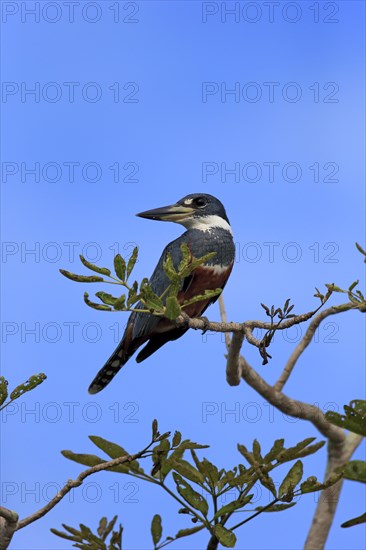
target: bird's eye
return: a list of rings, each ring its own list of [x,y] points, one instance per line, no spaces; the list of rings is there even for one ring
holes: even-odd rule
[[[205,198],[201,197],[199,197],[195,199],[194,202],[195,205],[200,208],[204,207],[207,203]]]

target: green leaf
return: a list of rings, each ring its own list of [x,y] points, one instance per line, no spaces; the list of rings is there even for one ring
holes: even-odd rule
[[[111,459],[118,458],[124,456],[129,456],[129,453],[125,449],[120,446],[101,437],[92,435],[88,437],[95,445],[106,453]]]
[[[125,295],[121,295],[115,302],[114,305],[114,309],[118,311],[121,311],[126,309],[126,305],[125,300],[126,302],[126,297]]]
[[[284,447],[284,439],[280,439],[275,441],[270,451],[265,455],[263,459],[264,463],[268,463],[273,461],[273,460],[277,458],[277,457],[283,449]]]
[[[219,518],[225,515],[233,512],[243,507],[250,502],[253,497],[253,493],[242,498],[233,501],[227,504],[222,507],[215,513],[214,518],[215,519]]]
[[[282,482],[278,491],[279,498],[280,497],[286,496],[289,492],[293,491],[297,484],[301,481],[303,474],[303,467],[302,463],[299,459],[292,467]]]
[[[162,299],[153,292],[151,286],[146,282],[140,285],[140,293],[141,299],[146,307],[152,311],[156,311],[163,312],[164,310],[164,305]]]
[[[339,468],[337,468],[323,484],[323,487],[321,488],[325,489],[333,485],[339,481],[343,476],[343,468],[341,467]]]
[[[178,272],[182,272],[184,270],[189,266],[192,256],[187,244],[188,243],[182,243],[180,247],[180,249],[182,253],[182,259],[178,267]]]
[[[107,268],[100,267],[87,261],[82,255],[79,255],[79,257],[84,266],[93,271],[103,275],[109,276],[111,275],[111,271]]]
[[[180,432],[179,431],[175,431],[172,442],[172,446],[175,447],[179,445],[181,441],[182,436]]]
[[[277,493],[275,485],[272,479],[268,474],[269,473],[263,472],[260,468],[256,469],[256,470],[260,483],[271,492],[274,497],[277,498]]]
[[[190,299],[183,302],[181,307],[183,308],[188,306],[194,303],[210,299],[219,295],[223,292],[221,288],[218,288],[214,290],[205,290],[203,294],[197,295]]]
[[[218,468],[207,459],[203,458],[201,462],[201,467],[204,474],[208,479],[211,483],[212,486],[215,486],[217,482],[218,482],[220,478],[220,474]]]
[[[108,550],[121,550],[122,548],[122,538],[123,528],[121,524],[120,523],[118,531],[113,531],[112,537],[111,537],[109,546]]]
[[[292,507],[296,505],[296,502],[290,502],[292,503],[274,504],[268,508],[260,506],[256,508],[257,511],[270,512],[277,512],[285,510]]]
[[[53,528],[50,528],[50,531],[61,538],[72,541],[77,542],[82,542],[83,540],[82,536],[70,535],[68,534]]]
[[[317,438],[313,437],[310,437],[300,442],[293,447],[286,449],[285,449],[277,456],[277,460],[281,463],[283,463],[287,461],[292,460],[298,457],[300,452],[301,452]]]
[[[0,406],[3,404],[8,396],[8,390],[7,388],[8,384],[4,377],[2,376],[0,376]]]
[[[239,451],[246,459],[248,461],[250,465],[255,465],[256,462],[252,453],[250,453],[246,447],[242,444],[238,444],[237,447]]]
[[[245,473],[228,480],[227,483],[230,487],[243,487],[243,485],[253,481],[253,483],[258,480],[254,470],[255,469],[248,469]]]
[[[80,536],[81,538],[82,534],[81,531],[74,528],[65,524],[62,524],[62,527],[68,531],[72,534],[76,536]]]
[[[227,529],[222,525],[217,523],[214,527],[214,533],[217,538],[221,544],[225,547],[233,548],[235,545],[237,540],[235,534],[231,531]]]
[[[153,518],[152,520],[151,527],[151,532],[154,545],[156,546],[159,541],[160,541],[162,534],[162,520],[160,515],[156,514]]]
[[[105,540],[107,536],[111,533],[113,528],[115,524],[117,519],[117,515],[116,514],[108,524],[105,529],[104,534],[104,540]]]
[[[158,428],[158,423],[157,419],[154,419],[152,423],[152,439],[155,440],[156,436],[159,435]]]
[[[363,436],[366,436],[366,401],[362,400],[352,400],[349,405],[344,405],[345,414],[342,415],[333,411],[328,411],[325,416],[328,421],[338,426]]]
[[[314,444],[315,445],[310,445],[301,451],[297,453],[296,457],[298,458],[302,458],[311,454],[313,454],[316,452],[325,445],[325,441],[321,441]]]
[[[11,400],[15,400],[25,393],[32,390],[43,382],[47,378],[44,373],[39,373],[38,375],[34,375],[30,377],[27,381],[22,384],[18,386],[11,392],[10,397]]]
[[[65,270],[61,269],[60,268],[59,272],[67,278],[72,280],[76,282],[92,283],[99,282],[105,282],[103,278],[101,277],[95,276],[91,276],[77,275]]]
[[[151,474],[153,477],[159,472],[163,471],[162,475],[163,479],[171,469],[170,459],[168,461],[167,458],[170,448],[170,442],[166,439],[159,439],[163,436],[159,436],[157,440],[161,442],[153,448],[153,454],[152,458],[153,462],[153,468]],[[166,469],[165,466],[167,462],[170,463]]]
[[[317,480],[316,476],[311,476],[305,480],[300,486],[301,493],[304,494],[317,491],[321,489],[322,487],[322,483],[321,483]]]
[[[106,311],[111,311],[112,309],[111,307],[90,301],[89,298],[89,294],[86,292],[84,292],[84,302],[90,307],[97,310]]]
[[[261,455],[261,447],[258,441],[255,439],[253,443],[253,455],[255,460],[259,463],[263,463],[263,459]]]
[[[354,461],[349,461],[346,465],[344,469],[343,475],[345,479],[357,481],[361,482],[366,483],[366,462],[359,460],[352,460]]]
[[[105,463],[105,460],[103,460],[99,457],[95,455],[89,454],[85,454],[75,453],[69,450],[64,450],[60,453],[65,457],[80,464],[85,465],[89,467]]]
[[[182,476],[198,484],[204,483],[204,476],[188,462],[182,459],[171,459],[172,468],[175,470]]]
[[[102,291],[95,293],[95,295],[105,304],[114,306],[113,305],[116,303],[117,299],[117,298],[112,296],[112,295]]]
[[[170,320],[175,320],[181,313],[181,309],[177,299],[175,296],[170,296],[166,298],[166,303],[165,316]]]
[[[182,450],[201,449],[209,448],[209,445],[199,444],[195,442],[193,442],[189,440],[183,440],[179,446],[178,449]]]
[[[99,525],[97,529],[97,532],[99,536],[103,537],[104,534],[107,526],[107,519],[106,517],[102,517],[100,520]]]
[[[82,524],[80,524],[80,526],[81,532],[85,540],[89,542],[93,545],[93,543],[95,544],[98,549],[104,546],[103,542],[100,538],[93,534],[90,528]]]
[[[342,528],[346,528],[361,524],[366,522],[366,513],[363,514],[357,517],[347,521],[342,524],[341,525]]]
[[[352,292],[353,289],[359,284],[359,280],[357,280],[353,282],[349,287],[348,291],[351,292]]]
[[[117,276],[121,281],[125,282],[126,268],[126,263],[123,257],[119,254],[117,254],[114,258],[114,266],[115,272]]]
[[[139,300],[139,295],[137,294],[138,286],[137,281],[135,281],[132,287],[129,291],[127,303],[127,306],[130,307],[134,304]]]
[[[206,263],[217,255],[217,252],[211,252],[199,258],[193,258],[191,262],[189,268],[190,266],[190,272],[194,271],[197,267],[202,265]]]
[[[174,266],[174,264],[170,253],[169,252],[166,256],[165,260],[163,262],[163,268],[165,273],[168,277],[171,282],[176,282],[180,280],[180,278]]]
[[[192,528],[183,529],[179,530],[175,537],[176,539],[191,535],[200,531],[205,527],[204,525],[200,525]]]
[[[366,262],[366,251],[362,248],[360,244],[356,242],[356,244],[355,242],[356,247],[360,253],[364,255],[365,257],[364,261]]]
[[[129,277],[136,263],[138,255],[138,247],[135,247],[130,258],[129,259],[127,264],[126,275],[127,273],[126,279],[126,281]]]
[[[208,510],[208,506],[207,502],[203,496],[195,491],[180,475],[173,471],[173,477],[176,484],[179,494],[194,508],[198,510],[207,517]]]

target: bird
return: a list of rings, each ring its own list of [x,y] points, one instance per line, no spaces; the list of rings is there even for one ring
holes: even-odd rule
[[[187,231],[166,246],[149,281],[150,286],[155,294],[161,296],[169,285],[170,281],[162,266],[169,253],[176,269],[182,258],[181,244],[185,243],[194,258],[199,258],[214,251],[216,255],[198,267],[187,277],[183,279],[177,298],[179,303],[201,294],[206,290],[224,289],[233,268],[235,257],[235,247],[232,230],[223,204],[213,195],[195,192],[184,197],[174,204],[138,213],[138,217],[153,220],[174,222],[182,225]],[[130,316],[124,333],[119,345],[89,386],[89,394],[95,394],[103,390],[142,344],[146,344],[136,357],[136,363],[142,362],[168,342],[179,339],[189,329],[185,327],[177,327],[171,320],[147,313],[133,311]],[[209,305],[217,301],[218,295],[208,299],[196,302],[183,309],[190,318],[201,317]],[[144,308],[142,304],[137,303],[136,309]]]

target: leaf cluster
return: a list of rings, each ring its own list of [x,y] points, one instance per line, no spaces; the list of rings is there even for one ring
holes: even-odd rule
[[[170,431],[160,435],[156,420],[152,426],[152,442],[143,456],[151,456],[152,466],[150,473],[145,472],[137,460],[129,461],[108,469],[111,471],[126,474],[157,485],[171,496],[180,505],[178,513],[187,515],[194,525],[178,531],[175,536],[169,536],[162,540],[163,533],[162,518],[158,513],[154,515],[151,525],[152,538],[155,550],[162,548],[179,538],[190,535],[205,529],[225,547],[234,547],[236,543],[235,530],[258,515],[263,512],[280,512],[295,505],[294,497],[299,495],[324,489],[337,482],[342,475],[339,471],[324,483],[320,483],[314,476],[303,481],[303,465],[301,459],[316,452],[324,445],[324,441],[314,442],[314,438],[308,438],[294,446],[286,448],[283,439],[276,440],[271,449],[266,453],[262,453],[260,443],[255,440],[250,451],[242,444],[238,444],[238,450],[242,457],[242,461],[231,469],[227,470],[216,465],[204,457],[199,457],[197,452],[209,447],[183,438],[178,430],[171,436]],[[258,482],[273,495],[272,503],[264,507],[256,507],[253,515],[238,523],[232,522],[233,516],[252,504],[253,494],[252,489]],[[106,440],[98,436],[90,436],[90,441],[111,458],[117,458],[128,455],[127,451],[118,444]],[[106,460],[94,454],[78,454],[71,451],[61,451],[66,458],[91,467],[102,463]],[[295,461],[278,487],[270,474],[272,470],[290,461]],[[227,502],[234,488],[234,498]]]
[[[295,317],[295,314],[290,314],[294,307],[294,304],[290,305],[290,299],[287,299],[283,307],[284,308],[276,308],[272,305],[270,308],[261,302],[262,307],[265,311],[267,316],[270,317],[271,327],[265,334],[262,340],[259,348],[260,354],[263,360],[262,364],[264,365],[268,363],[268,359],[273,358],[268,353],[266,348],[269,347],[276,331],[279,328],[282,321]],[[276,318],[278,318],[278,322],[274,323]]]
[[[83,265],[90,270],[99,274],[99,276],[91,275],[79,275],[60,269],[61,274],[75,282],[90,283],[104,283],[122,285],[128,291],[117,297],[99,290],[95,295],[101,303],[90,301],[88,292],[84,292],[84,301],[88,306],[101,311],[137,311],[165,317],[171,320],[176,319],[186,307],[196,302],[206,300],[217,296],[221,293],[221,289],[207,290],[202,294],[193,297],[180,304],[177,297],[185,279],[199,266],[204,264],[215,256],[214,252],[195,259],[191,254],[187,244],[183,243],[181,247],[182,258],[177,268],[174,265],[171,255],[168,253],[163,263],[163,269],[169,280],[169,284],[161,295],[157,295],[153,290],[147,278],[143,279],[140,284],[135,280],[131,285],[128,281],[137,261],[138,255],[138,247],[134,248],[131,256],[127,262],[119,253],[114,257],[114,267],[115,275],[107,268],[98,266],[89,262],[80,254],[80,259]]]
[[[344,405],[344,413],[343,415],[333,411],[328,411],[325,416],[328,421],[335,425],[348,430],[354,433],[366,437],[366,401],[362,400],[352,400],[349,405]],[[352,460],[347,463],[344,469],[343,475],[345,479],[366,483],[366,462],[359,460]],[[361,524],[366,522],[366,513],[342,523],[341,527],[349,527]]]
[[[73,546],[82,550],[122,550],[122,537],[123,529],[120,523],[118,530],[114,531],[113,529],[117,519],[116,515],[109,523],[106,517],[103,517],[100,521],[97,530],[97,534],[94,534],[90,528],[82,524],[79,525],[79,529],[74,528],[64,524],[61,526],[68,532],[66,532],[51,528],[52,533],[64,539],[74,542]],[[107,542],[108,535],[111,535],[109,542]]]
[[[44,373],[40,373],[36,375],[33,375],[27,380],[23,383],[19,385],[11,392],[9,396],[8,387],[8,381],[2,376],[0,376],[0,411],[7,407],[11,403],[20,397],[24,394],[35,389],[39,385],[47,378]],[[9,397],[9,401],[5,403],[5,400]]]

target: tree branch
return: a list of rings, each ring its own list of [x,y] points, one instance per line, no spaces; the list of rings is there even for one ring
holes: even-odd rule
[[[234,333],[231,342],[229,349],[229,352],[227,357],[226,376],[227,381],[230,386],[236,386],[240,384],[241,375],[240,356],[240,352],[244,339],[244,333]]]
[[[334,442],[339,444],[343,442],[345,438],[343,430],[331,424],[327,421],[323,412],[318,407],[289,397],[281,392],[277,391],[264,380],[248,363],[241,355],[239,362],[243,379],[256,391],[270,403],[282,412],[290,416],[303,419],[309,421],[326,437]]]
[[[220,294],[219,299],[219,306],[221,322],[225,323],[226,325],[227,321],[227,316],[226,309],[224,301],[223,296],[224,295]],[[229,351],[231,340],[230,336],[228,332],[224,332],[225,338],[225,342],[227,350]]]
[[[81,472],[75,480],[69,479],[65,485],[61,489],[46,505],[27,517],[19,521],[17,513],[0,506],[0,550],[6,550],[10,543],[15,532],[25,527],[44,516],[56,506],[72,489],[80,486],[87,477],[98,472],[106,470],[127,462],[131,462],[139,458],[146,456],[147,451],[155,441],[154,438],[146,448],[136,454],[119,457],[91,467]]]
[[[52,499],[43,507],[29,516],[19,521],[16,527],[16,530],[21,529],[44,516],[58,504],[72,489],[80,486],[87,477],[98,472],[103,471],[127,462],[131,462],[143,456],[151,445],[152,443],[142,451],[133,455],[127,455],[93,466],[82,472],[78,476],[75,480],[69,479],[66,483],[53,499]]]
[[[339,482],[320,493],[320,497],[305,544],[304,550],[318,550],[324,547],[332,525],[336,511],[343,483],[342,479]],[[333,473],[335,469],[344,465],[350,458],[362,440],[362,436],[350,432],[341,445],[330,440],[328,446],[328,457],[325,476],[325,480]]]
[[[284,369],[274,386],[277,391],[281,391],[289,378],[298,359],[313,339],[315,332],[323,320],[329,316],[343,312],[354,308],[354,304],[351,302],[345,304],[340,308],[333,306],[322,311],[312,320],[303,337],[297,346],[296,346],[286,364]]]
[[[16,512],[0,506],[0,550],[6,550],[9,545],[16,529],[18,520],[18,515]]]

